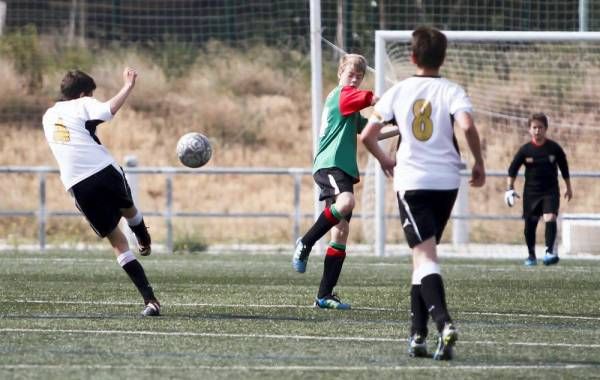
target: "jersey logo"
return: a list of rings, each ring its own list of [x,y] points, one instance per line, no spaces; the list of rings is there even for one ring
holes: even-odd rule
[[[432,109],[431,103],[424,99],[417,99],[413,104],[412,109],[414,117],[412,124],[412,130],[413,134],[417,140],[422,141],[426,141],[430,139],[432,135],[433,131],[433,123],[431,119]]]
[[[55,142],[60,143],[66,144],[66,143],[70,142],[70,135],[69,131],[64,123],[62,119],[59,118],[54,125],[54,127],[53,138]]]
[[[556,159],[555,155],[549,155],[549,158],[548,156],[550,163],[554,163]]]

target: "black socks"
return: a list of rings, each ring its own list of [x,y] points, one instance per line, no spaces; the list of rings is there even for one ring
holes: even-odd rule
[[[336,210],[334,204],[329,207],[325,208],[323,212],[319,216],[314,224],[305,235],[301,239],[303,244],[309,247],[311,247],[320,239],[332,228],[339,223],[343,216]]]
[[[154,295],[153,290],[149,283],[147,279],[143,268],[138,260],[133,260],[122,266],[122,267],[128,275],[144,299],[145,302],[156,299]]]
[[[333,290],[336,285],[339,278],[346,255],[345,246],[334,243],[330,243],[330,245],[327,249],[326,255],[324,261],[324,266],[323,273],[317,297],[321,298],[332,294]]]
[[[539,218],[535,217],[529,217],[525,219],[525,224],[524,233],[529,255],[529,258],[536,259],[535,249],[536,235],[536,230]]]
[[[557,223],[554,219],[554,221],[549,221],[545,223],[545,240],[546,248],[547,252],[554,253],[554,246],[556,238],[557,232]]]
[[[428,336],[427,335],[428,331],[427,322],[428,324],[429,314],[427,308],[421,294],[421,284],[412,284],[410,293],[411,303],[411,328],[410,335],[418,334],[424,337]]]
[[[441,275],[437,273],[433,273],[426,276],[421,279],[421,295],[427,308],[427,310],[436,324],[438,331],[441,332],[446,322],[451,322],[451,319],[447,309],[444,286]]]

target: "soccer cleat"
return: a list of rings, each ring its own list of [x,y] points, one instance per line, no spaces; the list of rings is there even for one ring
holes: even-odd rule
[[[150,255],[151,251],[151,238],[144,223],[143,222],[135,226],[130,226],[130,228],[134,233],[136,237],[138,244],[138,248],[140,255],[145,256]]]
[[[351,305],[346,303],[341,302],[341,300],[335,294],[331,294],[322,298],[315,298],[315,307],[323,309],[331,309],[346,310],[351,309]]]
[[[428,355],[427,350],[427,346],[425,336],[418,334],[414,334],[409,338],[408,353],[410,357],[427,357]]]
[[[458,334],[456,329],[451,322],[447,322],[438,338],[438,342],[436,350],[433,356],[433,360],[451,360],[453,357],[453,348],[458,338]]]
[[[294,270],[299,273],[304,273],[306,270],[307,263],[310,252],[310,248],[302,243],[301,238],[297,238],[296,245],[292,261],[292,265]]]
[[[527,266],[535,266],[537,265],[537,261],[536,258],[528,258],[524,261],[524,265]]]
[[[142,316],[159,316],[160,314],[160,304],[157,300],[153,300],[147,302],[142,312]]]
[[[559,258],[557,254],[554,254],[550,252],[546,252],[546,253],[543,259],[543,264],[547,266],[556,264],[559,262]]]

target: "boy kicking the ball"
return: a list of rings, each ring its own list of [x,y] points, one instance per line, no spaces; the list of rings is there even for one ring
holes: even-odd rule
[[[43,126],[46,139],[59,166],[61,179],[68,192],[73,196],[76,206],[84,215],[95,232],[101,237],[107,237],[114,250],[118,263],[128,275],[142,296],[145,306],[141,315],[148,316],[158,316],[160,312],[160,305],[147,279],[143,268],[130,249],[127,238],[117,225],[124,216],[137,239],[140,256],[148,256],[151,252],[151,239],[141,213],[134,205],[130,189],[123,171],[96,135],[96,127],[103,122],[110,120],[123,105],[135,85],[137,72],[130,68],[125,68],[123,74],[124,85],[116,95],[106,102],[101,102],[92,97],[96,86],[94,80],[84,72],[77,70],[69,71],[62,80],[60,89],[61,93],[61,100],[47,110],[43,117]]]
[[[349,232],[349,224],[355,203],[353,188],[359,180],[359,173],[356,160],[357,148],[357,135],[368,121],[360,115],[360,110],[375,104],[376,100],[372,92],[358,89],[366,72],[367,64],[365,58],[356,54],[347,54],[341,59],[338,71],[339,84],[328,96],[324,106],[318,151],[314,159],[313,172],[314,180],[321,190],[320,199],[325,201],[325,208],[314,224],[305,235],[298,239],[292,261],[293,269],[300,273],[305,272],[309,255],[313,245],[331,229],[331,239],[325,255],[323,273],[315,303],[316,307],[330,309],[349,309],[350,305],[341,301],[333,292],[339,278],[346,255],[346,244]]]

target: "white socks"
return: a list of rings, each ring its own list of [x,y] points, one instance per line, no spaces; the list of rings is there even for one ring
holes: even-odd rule
[[[128,263],[132,261],[136,260],[136,258],[134,254],[129,250],[127,251],[122,253],[117,257],[117,261],[121,267],[123,267]]]
[[[136,215],[131,218],[126,218],[127,222],[129,226],[136,226],[140,224],[143,218],[142,214],[138,209]]]
[[[412,285],[421,285],[421,280],[425,277],[432,274],[441,274],[441,272],[439,264],[431,261],[426,261],[428,262],[423,263],[417,268],[414,269],[412,275]]]

